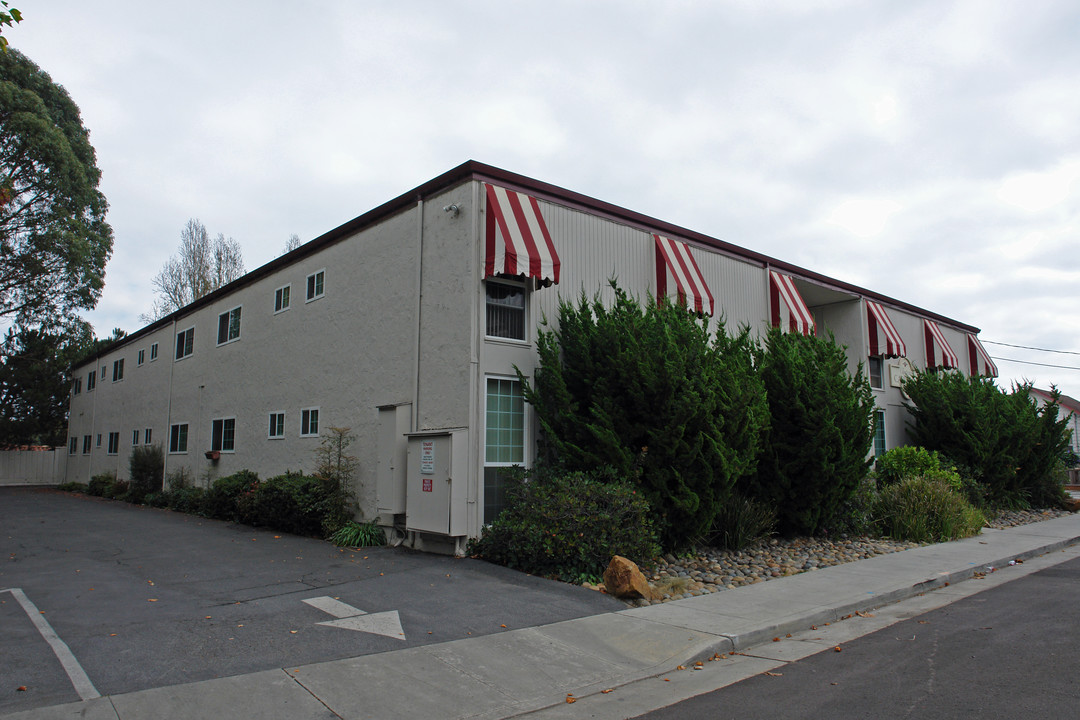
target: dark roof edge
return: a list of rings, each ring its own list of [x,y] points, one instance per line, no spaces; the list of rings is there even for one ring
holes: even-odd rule
[[[257,281],[281,268],[314,254],[378,222],[412,207],[419,201],[459,184],[473,180],[490,181],[523,191],[556,204],[585,209],[613,220],[665,235],[672,235],[732,257],[769,267],[830,287],[874,300],[946,324],[964,332],[979,333],[978,328],[899,300],[827,276],[752,250],[573,191],[473,160],[469,160],[436,177],[317,237],[292,251],[270,261],[221,288],[101,349],[94,359],[153,332],[219,300],[223,296]],[[90,362],[90,357],[79,364]]]

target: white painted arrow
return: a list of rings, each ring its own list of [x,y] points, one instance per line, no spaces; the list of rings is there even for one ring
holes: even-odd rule
[[[319,622],[318,625],[333,627],[386,636],[404,641],[406,639],[400,623],[400,619],[397,611],[392,611],[370,614],[330,597],[324,596],[302,600],[303,602],[338,618],[338,620]]]

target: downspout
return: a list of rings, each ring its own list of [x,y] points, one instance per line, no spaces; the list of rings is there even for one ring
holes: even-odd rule
[[[480,407],[479,394],[482,390],[481,379],[479,326],[480,302],[484,291],[477,277],[478,262],[482,262],[479,256],[480,220],[480,183],[472,182],[471,202],[473,209],[469,244],[473,255],[473,260],[470,264],[470,286],[477,289],[471,316],[471,337],[469,387],[469,424],[470,428],[469,455],[469,480],[467,484],[467,514],[466,523],[469,534],[479,536],[482,522],[479,504],[479,488],[482,481],[482,471],[480,454],[481,430],[483,426],[480,416]]]
[[[412,406],[410,430],[415,433],[418,429],[421,359],[420,355],[421,337],[422,292],[422,280],[424,205],[423,197],[417,199],[417,259],[415,273],[416,292],[415,311],[414,356],[415,364],[413,381]]]

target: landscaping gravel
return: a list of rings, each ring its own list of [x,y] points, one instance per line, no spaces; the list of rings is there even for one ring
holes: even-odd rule
[[[864,537],[832,539],[799,537],[789,539],[775,538],[762,541],[739,551],[702,549],[692,556],[678,557],[669,554],[659,559],[655,565],[641,567],[654,592],[654,600],[632,600],[627,603],[637,607],[718,592],[809,571],[917,547],[921,543]],[[992,528],[1007,528],[1071,514],[1063,510],[1022,510],[1004,512],[987,525]]]

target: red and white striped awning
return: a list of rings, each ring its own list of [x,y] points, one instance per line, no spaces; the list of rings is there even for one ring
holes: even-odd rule
[[[968,347],[970,367],[970,374],[972,377],[977,376],[994,377],[998,377],[998,369],[981,343],[974,334],[968,334]]]
[[[654,234],[655,243],[657,298],[666,298],[669,294],[669,278],[674,281],[674,291],[679,303],[699,313],[714,314],[714,299],[695,260],[691,254],[689,246],[685,243]]]
[[[772,325],[786,331],[797,332],[806,335],[816,335],[816,324],[807,306],[796,288],[792,277],[770,270],[770,305]]]
[[[559,283],[560,261],[545,222],[540,212],[538,201],[534,197],[485,183],[487,202],[484,278],[500,274],[531,277],[555,284]]]
[[[924,318],[924,330],[926,350],[926,369],[940,368],[945,369],[957,368],[959,364],[957,356],[947,341],[936,323]]]
[[[866,299],[869,348],[869,356],[875,356],[882,355],[888,358],[907,356],[906,345],[886,311],[881,305]]]

